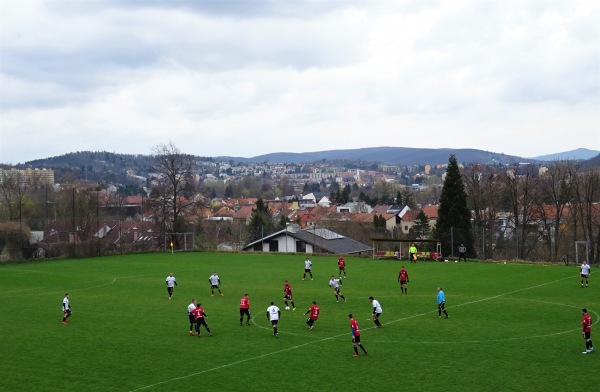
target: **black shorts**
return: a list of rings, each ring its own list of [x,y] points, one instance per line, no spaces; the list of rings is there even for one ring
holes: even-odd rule
[[[440,310],[444,310],[445,308],[445,302],[441,302],[443,303],[438,304],[438,309]]]
[[[279,320],[271,320],[271,322],[272,326],[276,326]]]
[[[195,320],[197,326],[203,325],[204,326],[208,328],[208,326],[206,322],[204,317],[201,317]]]
[[[311,268],[306,269],[306,267],[304,271],[306,273],[307,272],[311,272]]]
[[[337,295],[341,294],[340,293],[340,288],[338,287],[339,288],[334,288],[334,293]]]
[[[240,308],[240,317],[243,317],[245,314],[247,317],[251,317],[250,316],[249,308]]]
[[[195,324],[195,316],[193,314],[189,314],[188,316],[189,322],[193,324],[194,322]]]
[[[211,283],[211,289],[218,289],[219,287],[219,285],[212,285]]]
[[[170,294],[174,293],[173,292],[174,287],[167,287],[168,293]]]
[[[589,340],[591,337],[591,331],[589,332],[584,332],[584,339]]]
[[[379,319],[379,318],[381,314],[382,313],[373,313],[373,315],[372,315],[374,320]]]
[[[405,280],[400,280],[400,284],[405,284],[408,282]]]
[[[67,309],[63,311],[64,315],[69,315],[73,312],[69,309]]]
[[[581,274],[581,278],[583,278],[588,279],[589,277],[589,275],[585,274]]]
[[[360,335],[356,335],[358,336],[353,336],[352,338],[352,342],[355,344],[359,344],[360,342]]]
[[[284,300],[287,300],[292,301],[292,295],[289,295],[285,294],[284,296]]]
[[[307,320],[307,324],[310,326],[312,326],[316,320],[311,318],[308,318]]]

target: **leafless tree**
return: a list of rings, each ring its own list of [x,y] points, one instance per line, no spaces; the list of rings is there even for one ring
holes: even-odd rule
[[[63,226],[70,231],[71,242],[86,241],[92,238],[99,227],[99,220],[98,216],[99,206],[99,200],[97,192],[94,189],[82,184],[75,183],[61,189],[56,196],[58,215],[64,217],[65,221],[69,223]]]
[[[161,221],[161,226],[164,231],[164,236],[167,233],[184,232],[186,227],[186,222],[183,218],[184,212],[187,208],[193,204],[186,198],[190,196],[194,185],[192,180],[194,160],[191,155],[182,153],[171,141],[167,144],[161,144],[153,148],[154,156],[154,170],[158,176],[158,185],[156,188],[160,194],[159,205],[155,214]],[[172,239],[177,242],[177,237]]]
[[[534,203],[534,196],[539,180],[537,176],[529,170],[520,173],[518,168],[509,168],[506,172],[499,176],[502,186],[503,201],[505,202],[507,209],[511,212],[509,224],[514,228],[514,233],[516,248],[516,259],[526,259],[531,251],[533,250],[538,241],[538,233],[537,228],[532,228]]]
[[[467,199],[470,207],[474,212],[474,235],[476,243],[480,243],[482,252],[479,256],[483,258],[492,257],[491,253],[494,247],[491,246],[494,235],[494,229],[498,214],[501,210],[499,194],[499,180],[498,175],[494,169],[480,165],[472,165],[465,170],[463,174],[463,179],[467,194]]]
[[[537,202],[544,227],[546,233],[550,259],[554,261],[558,260],[560,242],[565,231],[566,220],[565,209],[574,200],[574,192],[573,181],[577,174],[577,166],[569,162],[556,162],[541,176],[540,193],[540,197]]]
[[[585,172],[580,172],[574,179],[574,198],[573,213],[575,220],[580,225],[574,225],[573,232],[573,237],[574,241],[584,239],[592,245],[590,251],[590,262],[596,263],[599,261],[600,219],[600,203],[597,202],[600,200],[600,170],[596,169]],[[580,226],[582,233],[582,239],[578,234],[577,226]]]
[[[2,212],[7,221],[15,222],[20,220],[23,205],[26,199],[26,195],[27,185],[24,176],[18,171],[3,171],[0,175],[0,202],[2,206]]]

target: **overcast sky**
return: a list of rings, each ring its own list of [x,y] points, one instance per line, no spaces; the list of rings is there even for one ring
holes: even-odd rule
[[[369,1],[335,0],[307,1],[297,0],[0,0],[0,163],[18,163],[80,151],[104,151],[132,154],[151,154],[155,146],[172,142],[183,152],[201,156],[236,156],[249,157],[274,152],[305,152],[383,146],[426,148],[473,148],[526,157],[566,151],[582,147],[600,150],[600,6],[598,1],[528,0]]]

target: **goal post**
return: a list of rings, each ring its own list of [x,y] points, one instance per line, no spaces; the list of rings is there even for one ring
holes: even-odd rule
[[[195,250],[195,236],[193,232],[186,232],[182,233],[167,233],[164,239],[164,248],[167,252],[184,251],[191,251]]]

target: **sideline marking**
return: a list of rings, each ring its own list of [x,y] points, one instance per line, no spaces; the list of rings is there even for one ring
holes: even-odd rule
[[[155,387],[161,385],[206,373],[226,368],[251,361],[293,350],[324,341],[336,339],[347,335],[347,332],[329,337],[320,339],[284,349],[237,361],[211,368],[162,381],[131,390],[128,392],[135,392]],[[571,277],[563,278],[557,280],[533,286],[486,298],[476,300],[457,305],[455,306],[462,306],[485,301],[520,292],[540,287],[562,281],[568,279],[573,279]],[[383,325],[387,325],[437,312],[437,308],[435,310],[403,318],[388,322]],[[377,328],[374,326],[361,330],[365,331]]]
[[[69,292],[76,292],[86,290],[93,289],[110,285],[116,282],[118,279],[116,276],[112,281],[94,286],[78,288],[69,290]],[[26,289],[10,291],[6,291],[0,292],[0,295],[19,293],[28,291],[35,290],[35,288],[30,288]],[[31,294],[37,296],[41,295],[43,296],[51,294],[59,293],[63,293],[66,291],[64,290],[60,291],[52,291],[42,292]]]

